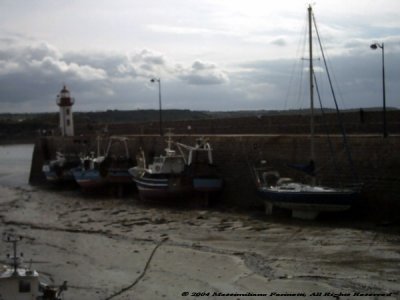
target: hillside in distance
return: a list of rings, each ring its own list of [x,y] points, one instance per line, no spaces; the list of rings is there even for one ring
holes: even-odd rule
[[[229,118],[271,115],[302,115],[310,113],[308,109],[272,110],[250,110],[228,111],[194,111],[186,109],[169,109],[162,111],[162,119],[165,121],[174,121],[189,120]],[[150,122],[159,120],[159,110],[113,110],[85,112],[74,112],[74,120],[76,124],[91,122],[98,123],[118,123],[141,122]],[[41,124],[45,126],[52,124],[58,124],[58,120],[59,116],[58,112],[49,112],[47,113],[0,113],[0,120],[1,124],[13,124],[20,123]],[[373,108],[364,108],[364,111],[381,111],[381,108],[371,107]],[[325,108],[324,112],[329,113],[336,112],[331,108]],[[350,109],[342,112],[358,111],[358,109]],[[395,108],[387,108],[387,110],[398,110]],[[316,109],[316,114],[320,113],[320,109]]]
[[[50,113],[23,113],[19,114],[11,113],[0,113],[0,144],[15,142],[32,142],[42,131],[57,131],[59,126],[59,115],[57,111]],[[109,124],[159,122],[159,110],[133,110],[129,111],[115,110],[106,110],[108,111],[86,112],[74,112],[74,120],[75,128],[96,128],[103,127]],[[254,110],[232,111],[195,111],[184,109],[171,109],[162,111],[162,118],[163,122],[174,121],[201,120],[227,119],[253,117],[260,118],[264,116],[288,116],[292,115],[304,116],[309,114],[309,110],[305,109],[301,110],[286,110],[282,111],[276,110]],[[364,112],[381,112],[381,108],[366,108]],[[324,113],[334,113],[334,109],[324,109]],[[348,110],[344,112],[358,112],[358,110]],[[316,114],[321,114],[320,110],[316,110]],[[397,109],[388,108],[389,112]]]

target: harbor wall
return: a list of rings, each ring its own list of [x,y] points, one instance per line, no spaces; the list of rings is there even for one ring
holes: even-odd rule
[[[332,136],[329,142],[325,136],[317,135],[315,140],[316,156],[316,168],[319,174],[319,183],[327,185],[350,184],[354,182],[354,169],[364,185],[362,196],[354,206],[352,213],[370,219],[398,219],[400,208],[400,156],[398,152],[400,141],[399,136],[390,136],[386,139],[376,135],[352,135],[348,137],[348,143],[351,150],[354,168],[348,163],[346,152],[343,147],[343,141],[341,136]],[[262,160],[266,160],[268,166],[280,172],[281,176],[293,178],[304,181],[310,180],[302,174],[288,167],[290,163],[309,162],[309,137],[305,135],[240,135],[203,135],[208,139],[214,150],[214,162],[218,167],[225,181],[225,186],[219,200],[221,204],[233,207],[249,208],[263,205],[256,193],[253,174],[253,167]],[[41,137],[36,142],[33,155],[30,179],[31,184],[41,184],[46,182],[41,170],[43,162],[50,159],[54,159],[56,151],[83,153],[90,151],[97,152],[97,146],[96,137],[83,135],[78,137]],[[126,135],[129,139],[128,143],[131,156],[135,157],[140,148],[144,150],[149,163],[154,155],[162,154],[165,147],[165,137],[154,135]],[[194,146],[195,140],[200,136],[192,134],[178,134],[173,137],[174,141]],[[100,141],[100,148],[104,150],[109,140],[104,136]],[[336,155],[337,169],[332,162],[331,147]],[[123,150],[117,146],[114,150],[116,155]]]

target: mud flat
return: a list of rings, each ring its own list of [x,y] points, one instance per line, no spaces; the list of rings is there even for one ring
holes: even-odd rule
[[[0,216],[2,231],[15,232],[24,236],[21,248],[27,260],[32,259],[34,268],[44,275],[49,283],[60,284],[67,279],[69,288],[65,295],[66,299],[242,299],[308,299],[313,296],[319,299],[400,299],[400,230],[396,228],[379,228],[372,225],[326,224],[301,222],[290,220],[271,220],[261,214],[256,216],[226,212],[169,208],[146,205],[131,199],[114,199],[97,197],[82,197],[77,191],[54,191],[50,190],[0,187]],[[0,243],[0,252],[4,255],[9,252],[8,245]]]

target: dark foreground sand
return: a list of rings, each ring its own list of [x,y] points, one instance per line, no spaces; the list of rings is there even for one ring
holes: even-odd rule
[[[130,199],[121,200],[89,197],[81,197],[77,191],[56,191],[0,187],[0,214],[2,231],[15,232],[25,237],[20,246],[27,260],[32,259],[34,268],[44,275],[49,283],[60,284],[67,279],[69,288],[65,295],[65,299],[286,299],[399,299],[400,285],[400,231],[392,228],[379,229],[373,226],[357,229],[348,226],[286,220],[276,221],[244,214],[225,213],[213,211],[176,209],[142,205]],[[4,257],[10,250],[8,244],[0,243],[0,250]],[[377,294],[390,294],[386,298]]]

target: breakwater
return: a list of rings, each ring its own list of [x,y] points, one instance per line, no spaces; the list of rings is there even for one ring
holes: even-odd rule
[[[214,150],[214,162],[218,167],[225,181],[224,191],[219,200],[225,205],[248,208],[260,205],[260,200],[256,194],[253,176],[252,167],[261,160],[266,160],[268,165],[280,172],[282,176],[304,180],[304,175],[287,167],[288,163],[308,162],[309,158],[309,137],[305,135],[239,135],[220,135],[202,135],[208,138]],[[353,212],[367,218],[376,219],[391,219],[398,218],[397,213],[400,207],[400,157],[398,153],[400,142],[398,136],[390,136],[386,139],[376,135],[349,135],[348,142],[352,153],[354,169],[360,181],[364,183],[364,190],[361,198],[355,205]],[[322,184],[331,185],[350,184],[354,182],[354,172],[347,160],[347,156],[342,145],[342,136],[332,136],[329,143],[324,135],[316,135],[316,168],[319,175],[318,179]],[[55,157],[55,152],[59,151],[80,153],[97,150],[96,136],[81,136],[77,137],[42,137],[37,140],[34,148],[30,178],[31,184],[41,184],[45,182],[41,169],[44,162]],[[165,147],[165,137],[154,135],[124,135],[129,138],[128,144],[130,153],[133,158],[141,148],[146,153],[149,163],[154,155],[162,154]],[[193,145],[198,135],[178,134],[174,136],[174,141]],[[105,136],[100,142],[100,149],[106,148],[108,141]],[[334,166],[330,148],[337,154],[335,158],[337,167]]]

